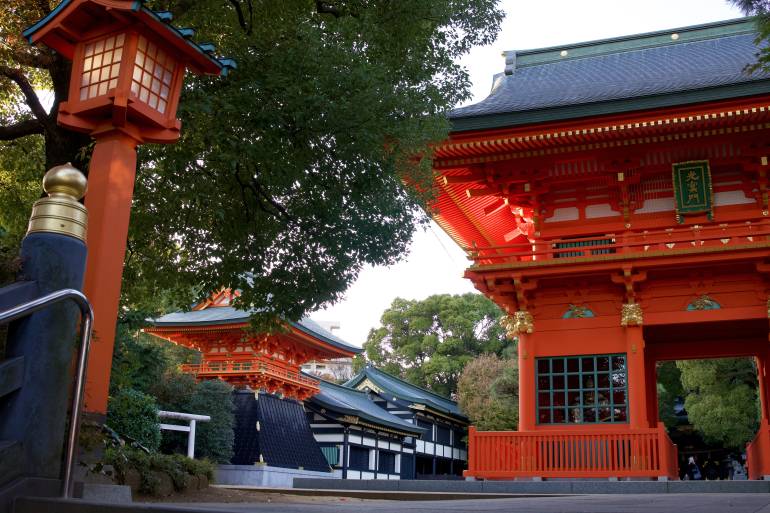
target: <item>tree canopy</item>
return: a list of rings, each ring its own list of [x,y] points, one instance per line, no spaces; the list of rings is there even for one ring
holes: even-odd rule
[[[518,402],[519,390],[517,361],[512,358],[501,358],[494,354],[485,354],[475,358],[467,363],[463,370],[458,383],[458,404],[476,428],[483,431],[510,430],[516,430],[518,426]]]
[[[404,254],[415,226],[426,219],[420,208],[431,194],[431,145],[448,135],[447,110],[469,96],[468,75],[455,61],[473,46],[493,42],[503,17],[496,0],[311,1],[258,2],[254,0],[147,0],[147,7],[172,10],[176,26],[196,26],[198,40],[215,42],[217,53],[235,58],[239,68],[225,78],[188,77],[178,113],[184,129],[177,145],[141,147],[124,280],[124,305],[140,306],[161,290],[174,292],[177,305],[188,304],[192,297],[223,285],[241,289],[243,304],[258,307],[264,320],[280,315],[294,320],[341,295],[365,264],[390,264]],[[43,48],[31,49],[18,34],[49,11],[55,3],[44,0],[9,0],[0,9],[0,141],[20,147],[11,165],[0,160],[0,176],[40,177],[46,168],[69,160],[87,171],[88,138],[62,129],[54,124],[59,102],[66,97],[69,69],[62,57]],[[47,114],[36,91],[52,90],[53,109]],[[2,230],[19,229],[0,216]]]
[[[455,395],[458,381],[465,365],[475,357],[487,353],[501,355],[512,347],[498,321],[503,312],[491,301],[480,294],[469,293],[462,295],[433,295],[421,301],[413,301],[396,298],[381,318],[381,327],[371,330],[363,346],[367,360],[386,372],[399,376],[414,384],[446,396]]]
[[[676,365],[681,370],[681,381],[685,391],[685,407],[690,422],[704,437],[706,441],[717,442],[727,447],[740,449],[754,437],[759,424],[759,406],[757,390],[757,371],[752,360],[745,358],[717,359],[677,361]]]

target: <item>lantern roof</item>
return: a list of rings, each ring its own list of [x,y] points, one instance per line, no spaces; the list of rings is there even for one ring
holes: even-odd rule
[[[661,108],[770,93],[770,74],[759,70],[751,74],[745,69],[756,62],[758,50],[755,40],[757,33],[755,18],[742,18],[719,22],[541,49],[505,52],[505,71],[494,76],[492,89],[488,97],[478,103],[453,110],[450,114],[454,132],[515,126],[656,108]]]
[[[23,35],[32,45],[41,42],[70,59],[73,58],[75,45],[79,42],[79,36],[94,26],[105,25],[105,20],[109,19],[127,26],[135,22],[142,24],[185,57],[185,65],[197,74],[224,75],[236,67],[235,60],[213,56],[214,46],[209,43],[196,43],[191,38],[195,31],[188,28],[177,28],[171,25],[172,15],[169,11],[154,11],[144,6],[143,0],[63,0],[45,17],[24,31]]]

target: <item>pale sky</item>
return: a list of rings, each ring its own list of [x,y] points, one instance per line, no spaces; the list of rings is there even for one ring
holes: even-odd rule
[[[492,45],[476,48],[461,62],[469,71],[472,83],[473,98],[469,103],[474,103],[486,97],[491,86],[493,75],[504,70],[503,51],[532,49],[680,27],[741,17],[742,13],[726,0],[505,0],[501,3],[507,14],[496,42]],[[311,315],[315,320],[338,321],[341,327],[334,332],[349,343],[359,346],[365,341],[370,329],[378,326],[381,315],[396,297],[419,300],[434,294],[475,292],[469,281],[462,278],[464,269],[470,264],[464,253],[434,222],[429,230],[416,232],[409,252],[401,263],[388,267],[366,267],[348,290],[343,300]]]

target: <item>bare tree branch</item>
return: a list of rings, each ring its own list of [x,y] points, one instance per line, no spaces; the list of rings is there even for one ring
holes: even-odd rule
[[[46,128],[51,130],[55,129],[55,125],[52,121],[43,107],[37,95],[21,69],[15,69],[4,65],[0,65],[0,74],[10,79],[16,83],[21,90],[25,98],[27,104],[39,122]]]
[[[251,32],[251,26],[246,22],[244,14],[241,5],[240,0],[229,0],[230,4],[234,6],[238,19],[239,24],[244,31],[248,34],[252,33]],[[251,4],[249,1],[249,8],[251,11]]]
[[[8,55],[15,63],[40,69],[48,69],[53,63],[53,57],[50,52],[45,51],[29,51],[25,49],[17,49],[19,48],[8,51]]]
[[[21,121],[9,126],[0,126],[0,140],[7,141],[34,134],[41,134],[45,131],[43,125],[36,119],[29,119],[27,120]]]

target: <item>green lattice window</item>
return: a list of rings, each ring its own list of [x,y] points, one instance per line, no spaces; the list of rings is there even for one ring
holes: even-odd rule
[[[608,355],[589,355],[569,357],[536,358],[537,374],[537,392],[538,424],[592,423],[627,423],[628,408],[626,362],[626,354],[610,354]]]
[[[581,240],[566,242],[554,243],[552,248],[557,249],[582,248],[597,246],[610,246],[615,244],[615,238],[600,238],[602,239],[586,240]],[[585,256],[589,253],[582,251],[571,251],[557,252],[553,254],[553,258],[563,258]],[[601,249],[591,249],[590,251],[590,255],[597,255],[612,254],[616,252],[616,248],[605,248]]]

